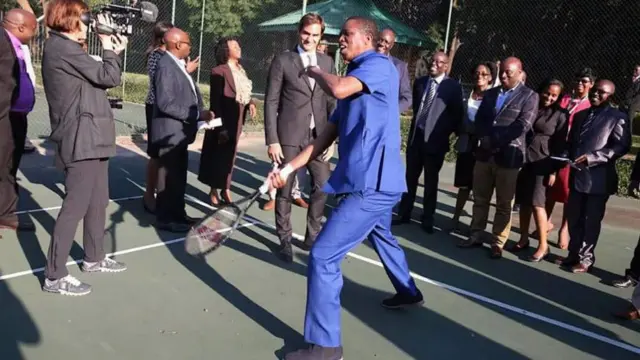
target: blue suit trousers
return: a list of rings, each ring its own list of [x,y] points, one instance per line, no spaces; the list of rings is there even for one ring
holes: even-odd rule
[[[416,295],[418,291],[410,273],[404,252],[390,231],[393,207],[401,198],[402,193],[386,193],[373,190],[366,190],[361,192],[351,193],[345,196],[334,210],[319,234],[310,252],[307,279],[307,301],[304,333],[306,342],[325,347],[337,347],[341,345],[341,313],[340,294],[343,284],[341,269],[341,263],[347,253],[367,238],[380,258],[389,277],[397,293]]]

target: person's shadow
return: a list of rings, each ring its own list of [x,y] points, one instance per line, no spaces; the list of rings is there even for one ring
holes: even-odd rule
[[[6,281],[0,280],[0,358],[8,360],[26,359],[19,348],[24,344],[31,345],[37,345],[41,343],[41,334],[35,322],[22,302],[12,291]],[[2,273],[0,270],[0,277]]]

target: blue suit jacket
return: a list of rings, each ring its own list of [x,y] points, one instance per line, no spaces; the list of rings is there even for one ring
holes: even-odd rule
[[[475,118],[476,134],[479,140],[487,136],[490,140],[491,148],[487,150],[479,147],[476,151],[476,158],[480,161],[488,161],[493,158],[497,165],[507,168],[521,168],[525,161],[526,133],[530,130],[538,111],[539,98],[538,94],[523,84],[519,84],[510,98],[505,101],[501,109],[496,112],[496,103],[502,87],[495,87],[486,91]]]
[[[449,151],[449,138],[451,134],[458,131],[464,119],[464,105],[462,89],[458,81],[445,76],[438,87],[434,101],[429,112],[429,119],[436,118],[436,124],[426,144],[426,151],[430,153],[445,153]],[[414,143],[419,144],[423,143],[424,139],[415,138],[415,131],[417,127],[417,116],[419,113],[424,94],[428,89],[428,85],[430,80],[430,76],[425,76],[418,79],[414,82],[413,93],[413,116],[411,124],[411,129],[408,138],[408,144]]]
[[[407,63],[395,57],[389,56],[398,71],[400,87],[399,92],[399,103],[400,113],[403,113],[409,110],[412,104],[412,92],[409,75],[408,67]]]
[[[629,151],[631,146],[631,132],[627,114],[611,107],[606,107],[597,113],[596,117],[588,131],[581,135],[582,125],[593,108],[582,110],[574,115],[573,122],[567,141],[568,157],[573,160],[582,155],[587,154],[588,166],[580,171],[571,168],[570,179],[571,190],[589,194],[600,195],[612,194],[616,193],[618,185],[618,177],[615,162]]]
[[[345,99],[339,100],[337,107],[330,120],[337,126],[339,136],[337,165],[323,190],[328,193],[343,194],[371,190],[392,193],[401,193],[406,191],[405,171],[401,155],[401,140],[398,105],[399,79],[395,66],[383,55],[371,50],[356,57],[348,64],[347,75],[361,80],[364,90]]]

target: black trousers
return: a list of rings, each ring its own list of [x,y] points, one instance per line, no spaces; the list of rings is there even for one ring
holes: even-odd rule
[[[426,151],[423,131],[417,128],[414,141],[408,146],[406,154],[406,174],[407,192],[403,194],[398,211],[400,217],[405,220],[410,219],[416,197],[419,178],[424,170],[424,181],[423,210],[422,223],[427,226],[433,226],[435,212],[437,204],[437,200],[439,179],[439,173],[444,163],[445,153],[431,153]]]
[[[0,221],[7,222],[12,222],[17,221],[17,216],[15,213],[17,209],[19,189],[16,179],[20,161],[24,153],[25,140],[27,132],[27,118],[26,114],[11,112],[6,120],[0,120]]]
[[[83,219],[83,238],[84,260],[88,262],[98,262],[103,260],[105,256],[104,245],[104,237],[106,218],[106,210],[109,200],[108,169],[108,159],[98,159],[74,162],[68,165],[64,172],[65,178],[65,196],[53,230],[53,234],[48,252],[48,257],[44,275],[49,279],[56,280],[69,275],[66,265],[79,223]]]
[[[631,261],[630,266],[625,272],[625,275],[630,277],[636,280],[636,281],[640,280],[640,237],[634,251],[634,255]]]
[[[187,146],[178,146],[159,156],[159,165],[156,204],[156,218],[158,222],[165,223],[169,223],[174,222],[183,223],[186,215],[186,205],[184,196],[186,191],[188,166],[188,150]]]
[[[321,220],[323,216],[327,196],[322,190],[322,188],[330,176],[330,167],[328,162],[324,162],[321,158],[317,158],[310,161],[307,166],[312,186],[310,194],[310,201],[307,213],[307,220],[305,238],[306,244],[312,244],[316,238],[321,229]],[[278,190],[276,197],[275,219],[276,223],[276,231],[281,243],[290,242],[292,237],[292,227],[290,218],[291,214],[291,193],[293,186],[295,174],[290,174],[284,187]],[[281,146],[286,163],[290,161],[302,151],[314,138],[312,130],[310,131],[308,139],[299,146]]]
[[[592,266],[595,262],[595,250],[601,230],[601,224],[606,211],[606,205],[610,195],[596,195],[581,193],[571,189],[568,200],[566,212],[567,216],[570,239],[569,248],[569,257],[580,261],[583,265]]]

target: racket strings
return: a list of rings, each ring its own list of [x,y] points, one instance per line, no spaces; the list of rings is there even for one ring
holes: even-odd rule
[[[218,209],[201,223],[192,229],[188,235],[186,241],[186,245],[188,253],[206,253],[217,247],[228,238],[235,224],[239,219],[241,215],[240,209],[232,206]]]

